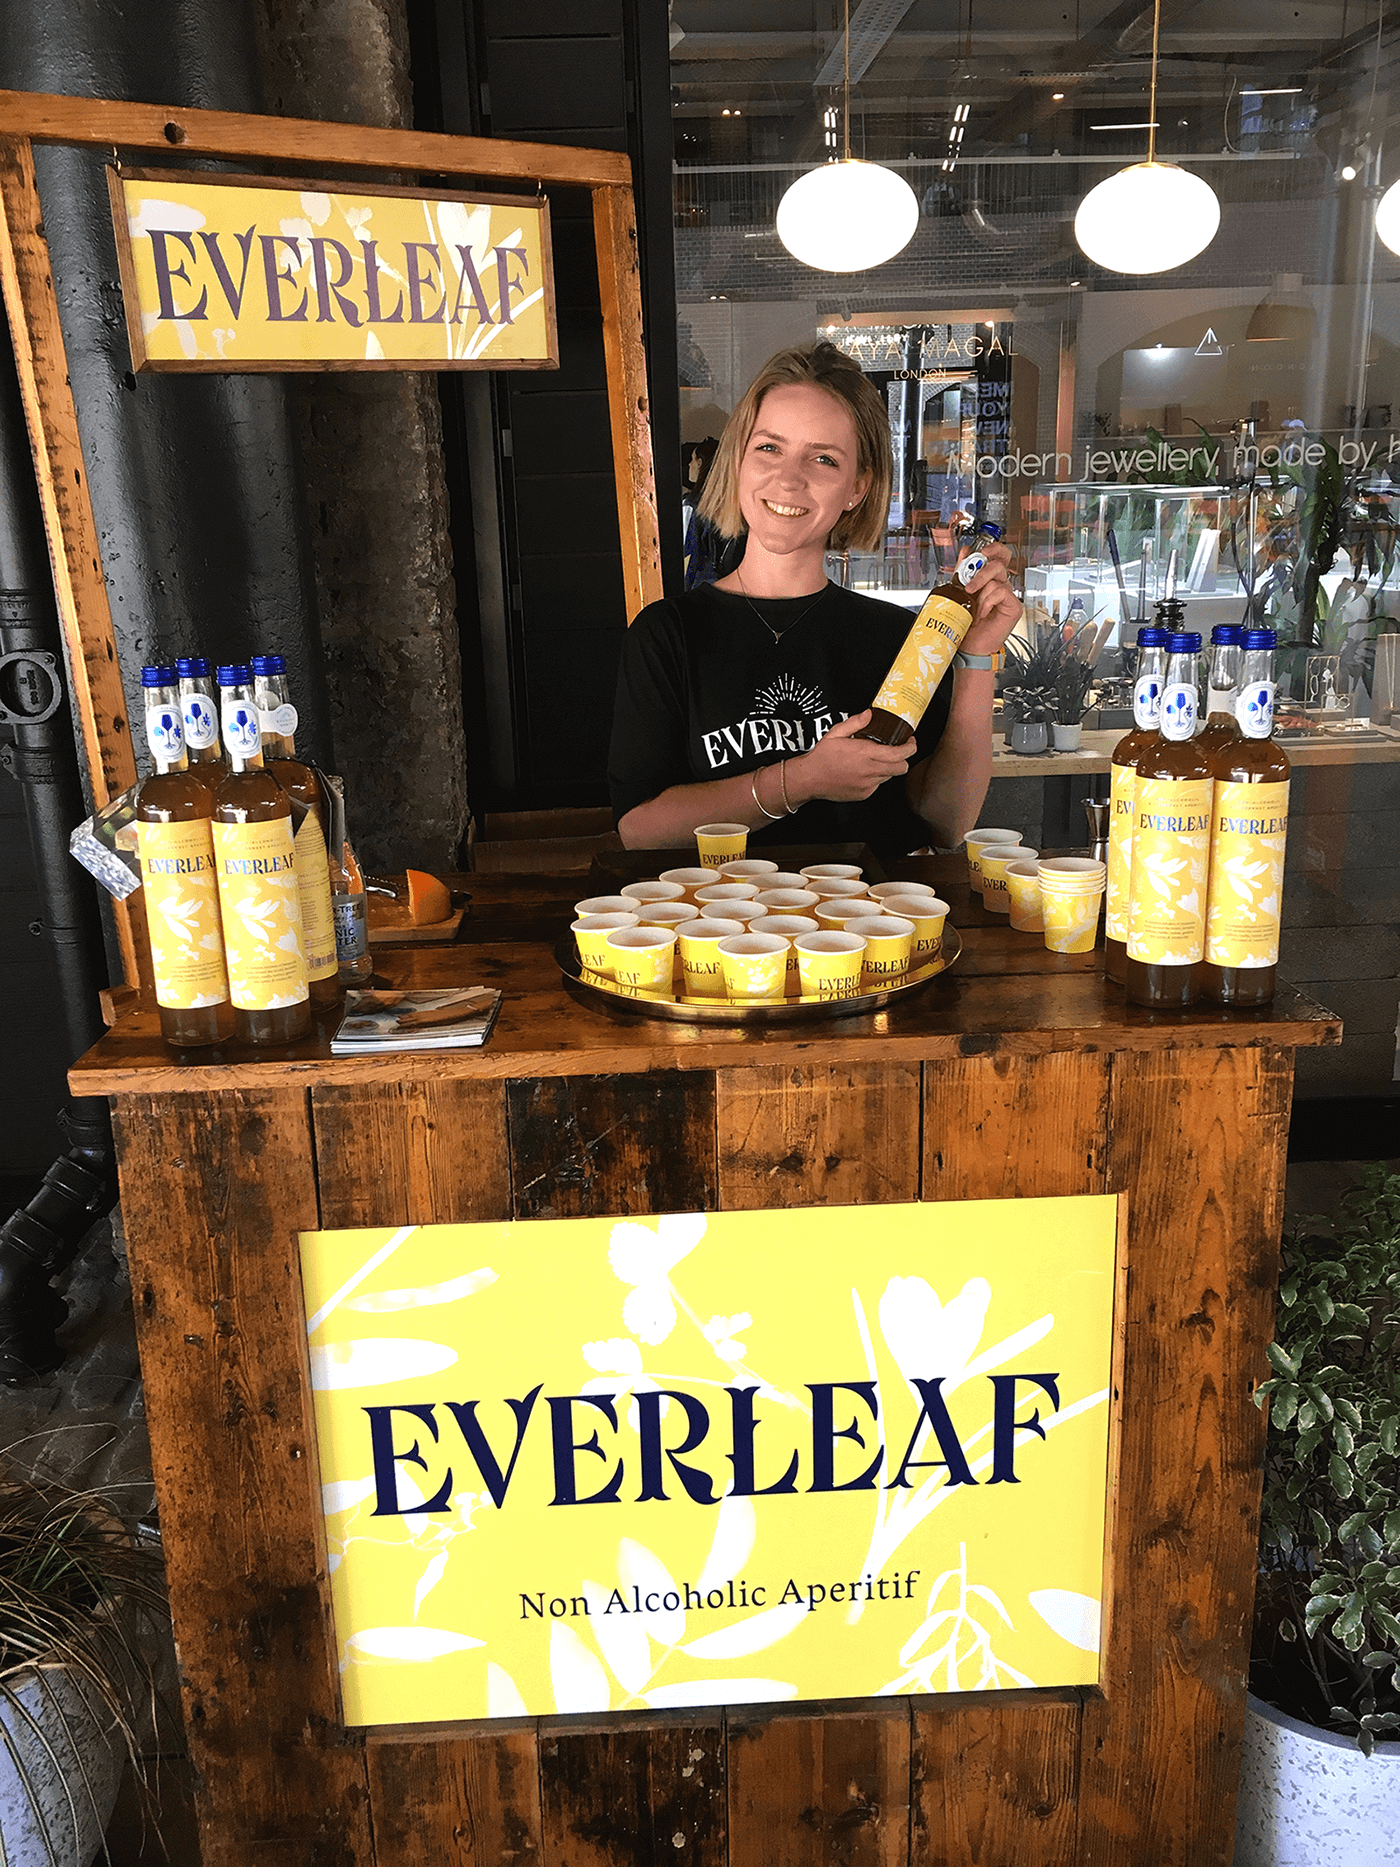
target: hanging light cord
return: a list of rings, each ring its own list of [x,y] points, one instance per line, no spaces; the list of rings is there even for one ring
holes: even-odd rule
[[[1161,0],[1155,0],[1153,30],[1149,114],[1149,140],[1147,161],[1150,166],[1155,162],[1157,75],[1161,8]]]
[[[844,159],[847,163],[851,160],[850,145],[850,43],[849,39],[850,11],[849,0],[844,0],[843,74],[843,115]]]

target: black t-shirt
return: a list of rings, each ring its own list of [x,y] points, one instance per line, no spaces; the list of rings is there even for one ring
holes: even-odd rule
[[[915,618],[912,611],[829,584],[819,597],[756,600],[706,585],[651,605],[638,615],[627,634],[620,667],[609,760],[609,782],[615,819],[674,786],[735,776],[811,749],[829,727],[869,706]],[[865,841],[881,852],[904,853],[930,842],[930,831],[908,801],[903,776],[887,781],[865,802],[813,800],[788,817],[750,832],[750,842],[791,844]],[[916,734],[919,764],[935,749],[947,724],[952,677],[944,677]]]

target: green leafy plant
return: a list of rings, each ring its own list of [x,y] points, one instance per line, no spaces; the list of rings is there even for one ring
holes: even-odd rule
[[[1094,674],[1087,664],[1077,656],[1070,656],[1061,665],[1056,684],[1054,707],[1054,720],[1063,725],[1073,725],[1081,722],[1090,705],[1094,683]]]
[[[1400,1176],[1377,1166],[1345,1196],[1336,1221],[1311,1220],[1287,1241],[1276,1339],[1267,1350],[1274,1374],[1256,1393],[1270,1408],[1263,1495],[1259,1608],[1256,1617],[1255,1684],[1284,1709],[1315,1725],[1352,1731],[1368,1756],[1377,1738],[1400,1730]]]
[[[157,1715],[152,1666],[143,1645],[153,1628],[169,1624],[159,1549],[133,1536],[115,1515],[110,1497],[101,1491],[80,1492],[5,1472],[0,1478],[0,1747],[7,1755],[48,1858],[54,1861],[68,1836],[52,1834],[44,1816],[32,1758],[44,1760],[61,1777],[63,1764],[49,1733],[58,1729],[78,1762],[82,1781],[66,1782],[67,1814],[76,1836],[82,1810],[96,1810],[81,1730],[73,1721],[74,1703],[84,1706],[101,1729],[115,1733],[131,1759],[140,1784],[146,1783],[139,1753],[143,1733]],[[35,1716],[33,1696],[21,1689],[37,1681],[42,1716]]]

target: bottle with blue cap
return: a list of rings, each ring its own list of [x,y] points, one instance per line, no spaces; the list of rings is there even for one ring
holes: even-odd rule
[[[1199,735],[1202,747],[1209,757],[1240,735],[1235,716],[1235,705],[1241,682],[1243,628],[1239,625],[1224,624],[1212,627],[1207,674],[1206,718]]]
[[[284,656],[274,654],[254,657],[251,664],[265,764],[291,800],[304,940],[312,1004],[331,1005],[341,996],[329,858],[329,812],[316,771],[296,756],[297,710],[291,701]]]
[[[1108,978],[1118,984],[1125,983],[1128,903],[1131,877],[1133,802],[1139,756],[1157,740],[1162,691],[1166,678],[1168,630],[1155,624],[1139,628],[1133,698],[1134,726],[1116,745],[1111,756],[1111,787],[1105,911],[1105,968]]]
[[[1200,634],[1177,629],[1169,633],[1159,732],[1139,758],[1134,788],[1132,868],[1129,897],[1125,988],[1129,1002],[1161,1010],[1189,1006],[1198,997],[1204,948],[1212,789],[1211,765],[1197,742]]]
[[[1210,754],[1214,780],[1211,843],[1211,863],[1202,987],[1205,996],[1227,1006],[1254,1007],[1270,1003],[1276,990],[1291,764],[1273,738],[1275,632],[1250,628],[1243,636],[1241,678],[1235,704],[1236,734]]]
[[[146,737],[155,769],[138,791],[135,816],[143,883],[143,896],[155,991],[163,1039],[176,1049],[216,1044],[227,1031],[228,991],[212,836],[210,787],[186,768],[176,667],[160,663],[142,669]]]
[[[855,737],[897,747],[912,738],[936,690],[957,655],[974,617],[966,587],[989,561],[981,546],[999,541],[1003,528],[986,518],[978,523],[970,539],[971,551],[958,562],[952,577],[930,591],[871,704],[872,719]],[[994,668],[997,657],[960,657],[961,665]]]
[[[203,778],[212,786],[218,786],[226,769],[219,738],[219,708],[209,660],[203,657],[184,657],[176,662],[183,727],[189,768],[196,777]]]
[[[264,766],[252,671],[245,663],[218,667],[222,733],[231,768],[214,795],[214,846],[236,1037],[256,1045],[283,1045],[305,1036],[310,1030],[309,996],[293,838],[291,805],[286,793]]]

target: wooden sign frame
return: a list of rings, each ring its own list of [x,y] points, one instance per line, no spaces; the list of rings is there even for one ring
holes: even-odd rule
[[[659,531],[653,468],[634,200],[629,158],[617,152],[0,89],[0,284],[9,320],[48,539],[73,695],[96,808],[135,783],[137,768],[44,228],[33,158],[34,144],[85,146],[107,151],[179,149],[186,156],[340,170],[348,178],[391,170],[426,176],[588,187],[592,198],[627,618],[662,595]],[[126,980],[136,986],[142,974],[140,894],[114,906]]]
[[[459,202],[472,205],[521,207],[540,214],[547,357],[494,361],[462,358],[422,359],[298,359],[225,362],[217,358],[151,359],[142,333],[136,268],[121,183],[125,180],[209,185],[213,182],[228,188],[282,188],[331,194],[348,191],[343,182],[309,177],[225,175],[208,172],[108,166],[107,178],[126,322],[134,370],[165,374],[217,373],[221,374],[364,371],[540,370],[558,368],[558,340],[548,199],[542,195],[520,197],[374,184],[354,191],[375,197]]]

